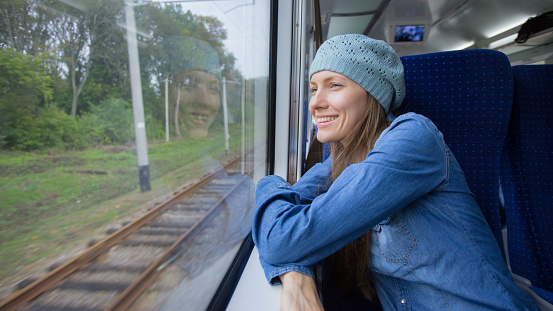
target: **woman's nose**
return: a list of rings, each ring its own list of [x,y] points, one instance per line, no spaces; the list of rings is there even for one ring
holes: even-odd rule
[[[208,89],[201,87],[199,88],[195,88],[193,92],[194,92],[194,97],[195,101],[198,106],[202,106],[206,108],[210,108],[216,110],[220,109],[219,108],[220,104],[219,94],[212,91]]]
[[[322,108],[326,108],[328,107],[325,93],[326,92],[319,90],[313,94],[309,103],[309,106],[310,110],[314,110]]]

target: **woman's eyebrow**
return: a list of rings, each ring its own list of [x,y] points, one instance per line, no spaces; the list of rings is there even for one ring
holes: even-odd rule
[[[337,74],[333,74],[333,75],[328,76],[324,78],[321,82],[325,83],[329,81],[330,80],[338,80],[339,82],[343,82],[344,78]],[[312,81],[311,83],[313,83]]]

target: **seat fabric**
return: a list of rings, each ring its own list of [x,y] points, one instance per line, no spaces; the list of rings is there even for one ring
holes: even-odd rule
[[[401,57],[405,70],[405,79],[407,90],[407,95],[402,105],[396,113],[411,111],[421,114],[432,120],[443,134],[445,140],[463,169],[469,186],[494,234],[500,248],[504,252],[500,211],[499,188],[500,160],[510,118],[513,94],[513,76],[509,61],[505,54],[491,50],[462,50]]]
[[[507,139],[502,159],[501,181],[504,194],[507,223],[508,253],[512,272],[530,280],[532,285],[549,292],[551,298],[553,290],[553,100],[553,65],[525,65],[513,67],[514,79],[514,96],[513,111]]]

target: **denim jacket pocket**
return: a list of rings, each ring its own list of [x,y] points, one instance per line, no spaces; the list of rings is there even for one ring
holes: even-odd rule
[[[372,229],[373,233],[371,235],[371,242],[378,246],[383,257],[389,262],[404,262],[410,257],[417,243],[417,239],[416,238],[399,218],[393,216],[380,223]]]

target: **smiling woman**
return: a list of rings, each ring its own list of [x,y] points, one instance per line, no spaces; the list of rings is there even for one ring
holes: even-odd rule
[[[208,134],[208,130],[215,118],[221,106],[220,99],[220,82],[217,76],[208,72],[196,70],[174,76],[175,84],[171,91],[171,97],[175,97],[170,101],[175,103],[175,127],[178,135],[181,135],[180,128],[183,127],[186,135],[192,137],[204,137]]]
[[[513,281],[493,235],[468,186],[459,164],[444,141],[443,135],[428,118],[414,113],[408,113],[388,121],[386,113],[400,105],[405,95],[404,68],[397,53],[386,42],[355,34],[332,37],[321,45],[310,68],[312,97],[309,108],[317,122],[319,141],[331,143],[331,158],[314,166],[292,186],[276,175],[265,177],[258,182],[252,232],[267,279],[272,283],[282,282],[281,306],[283,310],[295,310],[303,305],[319,311],[322,307],[317,295],[312,266],[320,260],[341,287],[343,297],[356,290],[364,294],[366,305],[377,296],[384,310],[411,309],[460,309],[537,310],[537,306]]]
[[[354,128],[367,113],[365,107],[362,103],[366,103],[370,95],[360,86],[352,80],[341,74],[330,71],[321,71],[312,76],[311,83],[312,97],[309,104],[310,111],[316,120],[318,129],[317,136],[318,140],[324,143],[342,141]]]
[[[206,42],[192,37],[171,37],[164,44],[165,51],[169,56],[168,61],[169,71],[172,75],[172,86],[169,94],[170,102],[173,108],[174,122],[175,129],[178,136],[197,137],[205,137],[221,106],[221,72],[217,52]]]

